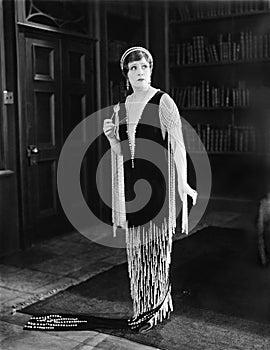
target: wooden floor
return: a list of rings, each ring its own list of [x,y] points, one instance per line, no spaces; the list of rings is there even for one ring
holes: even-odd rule
[[[18,309],[28,304],[33,303],[36,298],[46,297],[51,293],[56,293],[73,284],[77,284],[96,274],[108,269],[117,264],[123,263],[126,259],[125,249],[119,249],[112,255],[110,250],[89,241],[81,235],[75,232],[64,236],[49,240],[28,250],[0,260],[0,305],[1,309],[0,326],[0,349],[7,350],[44,350],[51,349],[56,350],[60,349],[67,350],[90,350],[94,349],[113,350],[131,350],[155,349],[125,339],[93,331],[71,332],[38,332],[24,331],[23,326],[31,316],[15,312],[14,305]],[[224,211],[222,212],[212,212],[198,225],[196,229],[209,225],[225,227],[241,227],[249,225],[246,216]]]

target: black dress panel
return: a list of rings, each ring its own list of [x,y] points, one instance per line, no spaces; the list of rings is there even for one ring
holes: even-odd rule
[[[164,92],[158,91],[148,102],[144,108],[136,129],[135,142],[135,148],[134,169],[132,166],[131,153],[128,141],[127,128],[127,123],[121,123],[119,127],[119,136],[121,141],[127,141],[121,143],[121,147],[124,160],[125,197],[128,227],[135,227],[148,224],[151,219],[158,225],[162,224],[164,217],[168,217],[168,206],[167,189],[168,171],[167,148],[167,137],[163,139],[160,126],[159,111],[159,106],[160,100]],[[135,200],[136,195],[134,186],[137,181],[142,179],[147,181],[151,188],[152,192],[149,200],[145,204],[146,194],[141,192],[141,190],[137,192],[137,203],[145,205],[139,205],[139,210],[134,210],[134,206],[132,205],[131,201]],[[123,102],[120,106],[119,117],[120,121],[126,117],[126,110]]]

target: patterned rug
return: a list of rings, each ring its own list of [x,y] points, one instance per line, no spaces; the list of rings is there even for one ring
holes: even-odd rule
[[[102,332],[124,337],[142,344],[151,345],[161,349],[171,350],[200,349],[270,349],[270,270],[260,266],[256,247],[256,236],[252,237],[246,232],[242,230],[212,227],[208,227],[189,237],[173,242],[171,273],[172,291],[175,310],[170,319],[156,327],[146,334],[138,334],[130,331],[102,330]],[[121,264],[86,281],[76,286],[71,287],[53,296],[24,308],[21,312],[29,314],[55,313],[88,314],[107,317],[129,317],[132,311],[127,270],[127,264]]]

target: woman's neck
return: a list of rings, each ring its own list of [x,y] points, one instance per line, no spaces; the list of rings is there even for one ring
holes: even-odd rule
[[[149,86],[142,88],[135,88],[134,86],[133,91],[133,95],[136,100],[140,100],[146,97],[146,95],[153,89],[149,84]]]

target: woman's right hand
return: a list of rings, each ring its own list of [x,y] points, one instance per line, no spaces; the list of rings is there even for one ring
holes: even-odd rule
[[[108,139],[112,139],[115,138],[115,134],[114,132],[115,128],[115,124],[113,123],[111,119],[105,119],[103,125],[103,131],[105,135]]]

